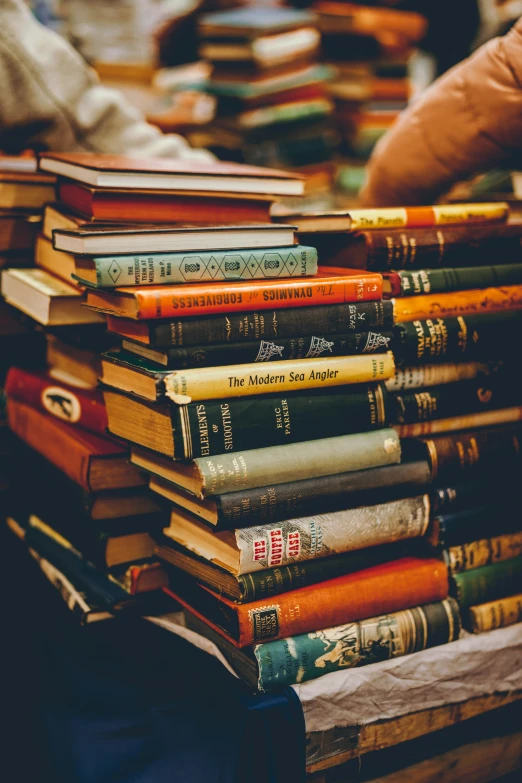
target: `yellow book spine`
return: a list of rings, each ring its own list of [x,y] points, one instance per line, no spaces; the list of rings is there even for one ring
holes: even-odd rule
[[[487,539],[483,539],[448,548],[448,564],[452,574],[515,558],[522,555],[522,532],[517,532]]]
[[[509,214],[509,205],[505,202],[491,202],[487,203],[470,203],[416,207],[385,208],[354,210],[350,211],[350,231],[376,229],[430,227],[441,225],[500,222],[506,220]]]
[[[509,597],[475,606],[470,608],[468,615],[468,627],[474,633],[481,633],[512,625],[518,622],[522,621],[522,593],[520,593]]]
[[[271,362],[261,366],[257,363],[180,371],[174,372],[165,378],[166,395],[176,404],[186,404],[192,401],[256,395],[268,393],[321,388],[351,384],[384,381],[394,374],[394,361],[392,352],[379,355],[304,359],[285,362]]]
[[[468,429],[473,429],[490,426],[509,424],[522,420],[522,405],[504,409],[487,411],[448,418],[402,425],[393,426],[400,438],[410,438],[444,433]]]
[[[437,318],[444,318],[497,312],[507,310],[517,310],[522,308],[522,285],[497,287],[439,294],[422,295],[393,300],[395,322],[400,323]]]

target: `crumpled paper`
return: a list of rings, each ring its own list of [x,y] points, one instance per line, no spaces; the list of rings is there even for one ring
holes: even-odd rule
[[[510,627],[478,635],[464,634],[458,641],[402,657],[359,668],[335,672],[293,687],[301,700],[307,732],[322,732],[345,726],[355,726],[393,718],[422,710],[465,701],[471,698],[522,690],[522,623]],[[200,635],[184,627],[183,612],[145,618],[184,638],[215,657],[233,674],[231,667],[214,644]]]

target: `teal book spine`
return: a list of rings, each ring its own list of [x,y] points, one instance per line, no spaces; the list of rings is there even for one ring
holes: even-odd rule
[[[452,598],[443,601],[310,633],[256,645],[253,650],[258,666],[258,689],[264,692],[277,687],[305,682],[331,672],[354,668],[401,656],[456,640],[460,633],[460,621],[458,605]]]
[[[218,281],[228,281],[283,278],[310,276],[317,273],[318,265],[318,256],[316,248],[297,245],[292,247],[261,249],[251,249],[227,251],[204,251],[196,253],[166,253],[131,255],[101,256],[92,258],[96,272],[97,284],[85,281],[80,275],[74,276],[78,281],[91,287],[104,288],[151,285],[161,285]]]

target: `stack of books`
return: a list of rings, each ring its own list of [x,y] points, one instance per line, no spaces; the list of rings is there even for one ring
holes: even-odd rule
[[[383,273],[385,297],[393,303],[395,327],[392,346],[397,366],[396,375],[386,383],[390,398],[390,418],[401,439],[404,454],[423,454],[429,459],[432,486],[432,541],[442,549],[466,626],[475,631],[491,629],[520,620],[520,590],[522,567],[522,527],[516,510],[515,489],[521,471],[520,452],[522,404],[516,356],[522,335],[522,224],[508,221],[508,205],[498,202],[489,204],[457,204],[415,209],[365,210],[333,214],[293,215],[301,241],[315,242],[323,261],[341,266],[366,268]]]
[[[333,104],[328,94],[327,80],[332,70],[317,63],[320,41],[316,17],[307,11],[284,8],[248,7],[204,15],[199,20],[200,56],[213,64],[213,73],[205,89],[217,98],[217,115],[211,126],[196,141],[216,151],[220,158],[297,170],[305,170],[310,179],[309,188],[330,187],[332,180],[332,167],[330,161],[338,143],[338,137],[332,122]]]
[[[398,434],[388,426],[390,411],[385,382],[393,376],[393,304],[383,300],[382,274],[317,266],[316,246],[295,243],[294,226],[281,223],[209,223],[214,214],[209,202],[207,223],[165,226],[143,210],[148,223],[68,226],[53,230],[54,250],[74,257],[76,283],[87,287],[87,304],[93,312],[106,314],[109,334],[119,336],[122,346],[101,356],[101,377],[109,433],[131,443],[131,465],[150,476],[151,497],[168,505],[169,523],[157,537],[157,555],[169,570],[170,586],[164,591],[187,608],[187,621],[218,643],[247,680],[263,689],[316,677],[333,670],[394,656],[455,639],[460,629],[457,605],[449,598],[447,568],[441,559],[433,556],[426,540],[430,521],[427,459],[402,462]],[[258,193],[268,199],[302,192],[302,181],[291,174],[221,163],[185,171],[183,182],[176,163],[142,163],[101,157],[42,155],[40,166],[70,180],[67,187],[84,187],[87,180],[107,204],[113,189],[124,187],[139,204],[146,188],[161,188],[165,199],[175,188],[227,200],[227,193]]]
[[[335,105],[335,115],[343,143],[343,151],[353,159],[366,160],[378,140],[389,128],[408,103],[412,91],[409,76],[409,64],[414,51],[413,46],[423,37],[427,24],[420,14],[394,9],[369,7],[356,3],[320,1],[311,6],[318,16],[319,28],[322,34],[322,59],[336,70],[329,87],[330,95]]]

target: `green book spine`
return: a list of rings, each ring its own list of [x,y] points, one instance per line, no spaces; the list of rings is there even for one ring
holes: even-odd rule
[[[256,645],[253,650],[257,661],[259,673],[258,686],[262,692],[285,685],[292,685],[316,678],[331,672],[358,667],[408,654],[456,640],[460,632],[459,610],[455,601],[450,598],[443,601],[310,633]]]
[[[383,428],[387,423],[386,393],[382,384],[370,384],[362,386],[342,387],[342,393],[302,393],[262,395],[254,399],[242,397],[216,401],[211,400],[182,406],[173,406],[171,411],[176,449],[176,457],[190,459],[238,451],[322,439],[333,436]]]
[[[300,479],[366,469],[382,465],[399,463],[401,451],[399,438],[393,429],[384,429],[371,432],[347,435],[314,441],[313,448],[306,442],[224,454],[215,457],[199,458],[194,461],[202,480],[201,497],[245,489],[288,482]]]
[[[414,271],[400,271],[389,276],[397,275],[399,279],[400,290],[397,294],[405,297],[423,294],[439,293],[493,286],[513,285],[522,283],[522,264],[504,264],[503,265],[462,268],[429,269]]]
[[[484,378],[482,382],[473,381],[450,384],[438,387],[397,393],[392,396],[392,414],[394,423],[405,424],[428,421],[508,406],[517,402],[518,389],[497,382],[494,376],[489,378]]]
[[[317,249],[298,245],[290,248],[256,249],[210,252],[133,255],[104,256],[92,258],[95,265],[97,280],[96,287],[102,288],[170,284],[180,284],[190,282],[246,280],[309,276],[317,273]],[[86,283],[78,275],[77,280]]]
[[[472,606],[505,597],[519,592],[522,581],[522,556],[518,558],[501,562],[456,574],[453,577],[455,595],[462,610]]]

